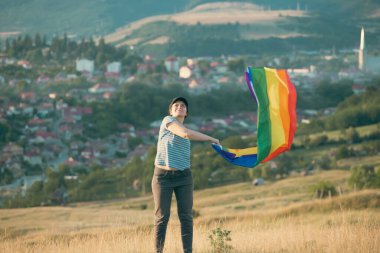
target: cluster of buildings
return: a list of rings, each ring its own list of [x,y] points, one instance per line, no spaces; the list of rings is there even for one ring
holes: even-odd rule
[[[159,129],[160,120],[154,122],[145,129],[137,129],[131,124],[123,123],[118,125],[118,131],[108,137],[100,139],[92,139],[86,136],[85,131],[86,126],[84,118],[94,113],[91,107],[71,106],[58,98],[56,93],[41,95],[35,92],[21,92],[17,102],[6,97],[0,96],[0,122],[13,125],[12,118],[17,119],[18,126],[17,130],[21,131],[19,142],[10,142],[3,146],[0,153],[0,174],[6,170],[12,173],[15,180],[11,185],[0,186],[0,192],[30,186],[34,181],[43,179],[43,170],[48,167],[57,170],[61,166],[71,167],[73,172],[77,169],[83,169],[87,170],[97,166],[108,169],[124,167],[133,157],[138,156],[144,159],[150,146],[155,144]],[[255,116],[251,114],[243,114],[228,116],[223,118],[208,120],[201,118],[194,118],[191,128],[203,131],[226,130],[239,130],[248,134],[255,130],[256,120]],[[109,92],[108,86],[98,82],[88,89],[89,94],[98,92],[102,94]],[[130,141],[133,137],[142,140],[139,145],[131,147]]]
[[[118,124],[118,132],[103,139],[88,139],[84,133],[85,127],[83,119],[93,114],[91,107],[83,107],[71,106],[60,99],[57,93],[40,94],[31,90],[30,92],[20,92],[18,101],[12,101],[8,98],[0,96],[0,122],[7,122],[9,116],[21,116],[26,122],[20,121],[21,137],[18,143],[7,143],[0,152],[0,173],[6,169],[12,172],[15,178],[23,177],[26,173],[25,168],[32,168],[37,166],[41,168],[48,167],[57,169],[61,164],[75,168],[89,168],[94,165],[110,168],[124,167],[132,157],[137,155],[143,158],[149,146],[155,143],[160,121],[154,122],[146,129],[137,129],[131,124]],[[84,77],[91,85],[90,87],[74,88],[69,90],[64,96],[78,98],[85,102],[108,100],[122,88],[121,84],[135,81],[152,73],[159,74],[163,85],[173,83],[181,83],[194,93],[204,93],[230,84],[246,89],[244,75],[237,75],[229,70],[228,63],[233,57],[210,58],[206,57],[191,59],[172,56],[166,58],[163,63],[159,63],[150,56],[144,56],[142,63],[137,65],[136,73],[124,73],[121,62],[112,62],[107,64],[105,73],[98,73],[93,60],[79,59],[75,62],[76,73],[66,73],[62,71],[54,76],[40,75],[34,80],[27,79],[22,81],[36,85],[43,85],[49,83],[64,83]],[[379,72],[380,68],[380,57],[368,57],[364,42],[364,30],[362,30],[360,48],[358,54],[358,66],[342,70],[337,73],[320,73],[314,65],[301,68],[287,69],[292,81],[298,89],[312,90],[318,81],[325,78],[336,80],[347,78],[354,80],[353,91],[359,93],[364,91],[366,87],[362,84],[366,79],[369,73]],[[256,117],[254,113],[244,113],[211,120],[200,118],[194,118],[191,128],[205,132],[211,132],[216,129],[235,130],[248,135],[255,131]],[[16,61],[5,57],[0,57],[0,65],[16,64],[26,69],[33,69],[32,64],[25,60]],[[20,79],[7,80],[0,74],[0,85],[16,86]],[[132,138],[140,138],[142,143],[136,147],[131,148],[128,141]],[[322,61],[328,61],[338,56],[334,55],[324,55]],[[164,67],[166,71],[156,71],[160,64]],[[97,81],[100,76],[106,78],[104,82]],[[275,66],[279,60],[275,58],[271,64]]]

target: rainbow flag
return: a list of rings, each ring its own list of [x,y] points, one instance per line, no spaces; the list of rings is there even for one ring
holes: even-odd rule
[[[283,152],[290,149],[296,128],[296,103],[297,95],[294,86],[291,82],[286,70],[278,70],[264,67],[254,68],[248,67],[246,73],[246,79],[248,87],[252,96],[258,105],[257,138],[257,147],[253,147],[242,149],[233,149],[214,144],[212,146],[222,157],[233,164],[245,167],[253,167],[261,163],[267,162]]]

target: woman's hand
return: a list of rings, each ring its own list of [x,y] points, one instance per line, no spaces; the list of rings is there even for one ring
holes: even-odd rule
[[[210,142],[215,144],[220,145],[220,141],[219,140],[215,138],[211,138],[210,141]]]

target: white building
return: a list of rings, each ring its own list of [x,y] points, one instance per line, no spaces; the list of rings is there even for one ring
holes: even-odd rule
[[[174,56],[170,56],[166,58],[165,63],[164,63],[166,68],[168,72],[178,72],[179,70],[179,63],[178,59]]]
[[[120,73],[121,69],[121,63],[119,62],[114,62],[107,64],[107,72],[116,73]]]
[[[376,56],[368,55],[367,52],[365,45],[365,31],[363,27],[362,26],[361,32],[360,43],[360,47],[358,53],[358,69],[361,71],[376,73],[380,72],[380,56]]]
[[[94,69],[94,61],[89,60],[85,59],[80,59],[76,61],[76,71],[83,72],[88,72],[93,73]]]
[[[364,28],[362,26],[361,33],[360,46],[358,54],[358,69],[362,71],[365,70],[366,64],[365,65],[366,57],[365,40]]]

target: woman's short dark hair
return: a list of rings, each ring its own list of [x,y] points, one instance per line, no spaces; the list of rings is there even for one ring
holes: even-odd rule
[[[170,116],[170,111],[173,104],[179,101],[182,101],[186,106],[187,115],[184,117],[187,117],[189,113],[189,109],[187,100],[183,97],[175,97],[175,99],[174,97],[169,105],[168,112]]]

